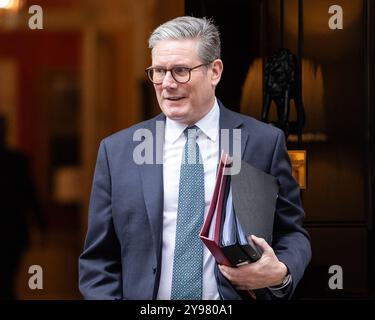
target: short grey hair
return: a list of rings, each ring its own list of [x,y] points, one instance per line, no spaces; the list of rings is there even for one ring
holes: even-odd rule
[[[205,18],[199,18],[188,16],[182,16],[166,22],[155,29],[151,34],[149,41],[149,47],[151,50],[156,46],[159,41],[166,40],[185,40],[196,39],[200,40],[198,47],[198,55],[202,62],[203,63],[210,63],[216,59],[220,59],[221,53],[221,45],[219,32],[212,19]]]

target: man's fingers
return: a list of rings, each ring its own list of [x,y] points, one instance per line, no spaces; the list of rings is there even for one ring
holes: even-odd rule
[[[273,252],[272,248],[270,247],[266,241],[262,238],[256,237],[255,235],[251,235],[250,238],[254,243],[262,249],[262,251],[266,253]]]
[[[232,280],[232,272],[231,270],[232,268],[222,265],[218,265],[219,268],[221,272],[228,280]]]

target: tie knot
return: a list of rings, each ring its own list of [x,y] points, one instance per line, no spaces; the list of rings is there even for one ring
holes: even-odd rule
[[[187,127],[184,131],[185,137],[189,140],[193,139],[196,140],[199,135],[201,131],[198,126],[195,125]]]

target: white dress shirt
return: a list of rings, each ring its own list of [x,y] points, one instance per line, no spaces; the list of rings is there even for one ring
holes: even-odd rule
[[[162,260],[160,282],[157,299],[169,300],[171,296],[171,291],[175,243],[176,225],[178,202],[180,170],[182,155],[186,139],[183,132],[187,126],[167,118],[166,120],[163,156],[164,207],[163,210],[163,230],[162,253]],[[206,116],[199,120],[195,125],[199,127],[202,131],[197,139],[203,161],[204,169],[205,195],[205,217],[207,214],[215,183],[217,166],[219,159],[219,122],[220,110],[216,98],[215,99],[214,105]],[[209,250],[203,245],[204,250],[203,255],[203,284],[202,299],[207,300],[215,300],[220,299],[214,274],[215,261]]]

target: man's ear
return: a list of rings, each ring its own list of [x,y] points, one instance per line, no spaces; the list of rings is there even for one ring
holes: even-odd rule
[[[221,59],[217,59],[212,62],[212,73],[211,77],[212,85],[216,87],[216,86],[219,82],[221,78],[221,76],[223,69],[223,63]]]

